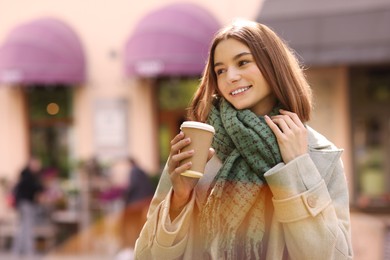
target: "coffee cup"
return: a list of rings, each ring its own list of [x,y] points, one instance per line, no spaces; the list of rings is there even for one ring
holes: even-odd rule
[[[186,159],[180,162],[181,165],[191,161],[192,165],[190,169],[185,171],[181,175],[189,177],[198,178],[203,177],[205,167],[207,162],[208,155],[212,142],[215,131],[214,127],[208,124],[194,121],[186,121],[182,123],[180,128],[186,137],[191,139],[191,143],[182,149],[181,152],[189,151],[193,149],[195,151],[192,157]]]

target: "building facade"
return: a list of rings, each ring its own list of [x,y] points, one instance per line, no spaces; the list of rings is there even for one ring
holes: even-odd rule
[[[110,13],[103,4],[97,4],[93,1],[58,3],[42,0],[29,7],[20,2],[0,0],[7,14],[0,19],[0,40],[1,52],[0,57],[1,83],[0,92],[2,120],[0,134],[0,175],[14,177],[32,152],[44,155],[46,164],[58,164],[69,173],[69,165],[98,156],[105,164],[129,155],[134,156],[147,171],[156,174],[160,169],[159,135],[170,135],[178,125],[172,121],[181,121],[183,114],[182,109],[188,100],[165,109],[158,102],[160,95],[173,99],[179,84],[189,85],[191,93],[202,71],[204,58],[207,54],[208,41],[218,26],[236,16],[252,18],[260,7],[260,1],[249,1],[247,6],[239,6],[231,0],[223,4],[223,8],[216,8],[218,3],[179,1],[148,1],[134,5],[125,0],[110,6]],[[173,122],[165,124],[169,132],[159,129],[160,120]],[[162,89],[159,85],[169,86]],[[46,104],[38,108],[39,103]]]
[[[29,3],[20,1],[0,0],[3,12],[0,23],[0,177],[13,181],[30,154],[35,153],[41,156],[45,165],[59,167],[66,178],[77,178],[75,167],[79,162],[95,158],[107,165],[131,155],[151,174],[158,175],[168,155],[169,141],[177,132],[185,116],[185,109],[199,81],[207,54],[209,41],[218,27],[237,17],[241,17],[260,21],[275,29],[296,51],[307,68],[307,76],[313,88],[315,103],[314,119],[308,123],[344,150],[343,157],[354,211],[367,213],[370,219],[388,224],[390,208],[390,167],[388,158],[390,143],[389,131],[390,61],[389,39],[390,7],[386,0],[354,1],[354,5],[336,1],[319,4],[301,0],[288,1],[276,0],[268,1],[248,0],[244,5],[236,1],[145,1],[136,4],[122,0],[110,5],[90,0],[81,2],[40,0]],[[377,254],[381,256],[383,247],[378,247]]]

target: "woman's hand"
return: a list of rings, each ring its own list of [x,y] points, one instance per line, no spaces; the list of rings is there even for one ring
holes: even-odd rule
[[[192,164],[190,161],[180,166],[180,162],[185,159],[193,157],[194,150],[185,151],[180,153],[182,149],[191,143],[190,138],[185,138],[184,134],[185,133],[181,132],[173,138],[171,142],[171,148],[169,157],[168,162],[168,173],[169,173],[173,189],[173,193],[171,201],[170,215],[172,220],[179,214],[190,198],[191,194],[199,179],[183,176],[180,174],[191,168]],[[210,148],[208,159],[211,159],[214,153],[214,149]]]
[[[276,136],[279,147],[281,154],[283,160],[286,164],[296,158],[308,152],[307,130],[299,118],[295,113],[280,109],[280,115],[270,117],[265,115],[265,119],[268,125]]]

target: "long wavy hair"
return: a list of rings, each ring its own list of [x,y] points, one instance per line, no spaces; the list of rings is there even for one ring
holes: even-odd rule
[[[218,31],[211,44],[208,60],[204,70],[202,79],[198,88],[194,95],[187,112],[188,119],[202,122],[206,122],[213,103],[219,95],[217,83],[217,77],[214,70],[214,55],[216,47],[221,41],[232,38],[239,41],[247,46],[250,50],[258,67],[271,88],[276,98],[284,109],[296,113],[303,122],[307,122],[310,118],[312,98],[310,87],[306,79],[301,66],[294,53],[282,39],[266,25],[251,21],[240,20],[234,22],[230,25]]]

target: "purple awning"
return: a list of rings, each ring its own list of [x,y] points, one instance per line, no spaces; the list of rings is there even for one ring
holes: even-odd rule
[[[174,4],[162,8],[147,15],[139,22],[134,31],[126,43],[125,48],[125,71],[128,76],[138,75],[142,77],[165,76],[178,75],[182,76],[199,75],[201,74],[206,62],[210,42],[213,36],[219,28],[219,24],[215,18],[207,11],[194,4]]]
[[[5,41],[0,47],[0,82],[14,84],[12,83],[25,84],[75,84],[84,83],[86,76],[85,59],[83,49],[80,40],[73,30],[67,25],[61,21],[51,18],[44,18],[23,24],[13,29],[9,34]]]

